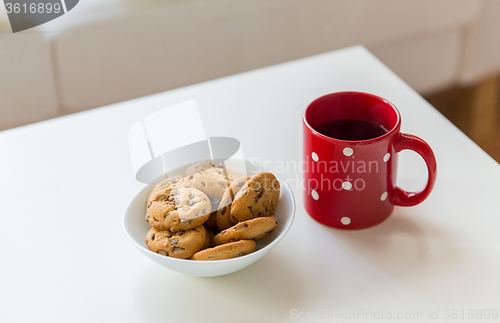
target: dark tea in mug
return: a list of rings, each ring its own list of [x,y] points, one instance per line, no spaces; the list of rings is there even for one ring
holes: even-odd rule
[[[322,134],[331,138],[349,141],[354,141],[367,140],[379,137],[387,133],[388,131],[385,127],[369,120],[355,119],[336,119],[318,125],[315,129]]]

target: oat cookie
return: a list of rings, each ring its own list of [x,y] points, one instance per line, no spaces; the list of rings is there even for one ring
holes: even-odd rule
[[[225,167],[221,164],[216,164],[210,161],[204,161],[193,164],[186,169],[186,176],[192,175],[203,172],[208,173],[216,173],[223,176],[231,182],[235,180],[238,176],[233,172]]]
[[[193,187],[191,181],[185,176],[180,175],[178,176],[170,177],[157,184],[151,192],[147,201],[147,206],[154,200],[155,200],[157,195],[165,194],[168,188],[169,189],[177,188],[182,187]]]
[[[194,254],[190,259],[197,260],[218,260],[234,258],[242,256],[251,253],[255,251],[256,245],[255,241],[251,240],[242,240],[237,242],[233,242],[200,251]]]
[[[230,220],[234,223],[245,221],[253,218],[272,215],[278,202],[280,193],[280,184],[276,177],[271,172],[262,172],[252,177],[236,195],[231,207],[231,211]]]
[[[235,196],[241,189],[250,178],[250,177],[245,176],[239,178],[232,182],[230,186],[224,193],[221,201],[218,207],[216,219],[217,223],[218,230],[224,230],[234,225],[230,220],[231,205],[233,201]]]
[[[209,197],[212,204],[220,203],[220,200],[224,192],[229,186],[230,182],[221,175],[220,174],[206,173],[198,173],[193,175],[189,175],[194,187],[203,192]]]
[[[200,250],[202,250],[216,246],[215,245],[213,240],[214,236],[214,232],[212,230],[204,228],[206,229],[206,236],[204,244]]]
[[[237,176],[229,170],[225,170],[221,164],[216,165],[210,161],[196,163],[187,168],[186,175],[189,181],[191,181],[194,187],[204,192],[209,198],[212,203],[211,212],[214,212],[218,209],[222,196],[233,180],[227,177],[225,171],[231,174],[232,173],[231,177]],[[216,228],[216,214],[212,214],[209,224],[211,224],[213,228]]]
[[[217,221],[217,211],[220,203],[218,198],[213,197],[209,197],[211,201],[211,212],[209,217],[205,223],[204,224],[205,228],[209,229],[218,230]]]
[[[169,230],[157,230],[153,228],[147,233],[145,241],[148,249],[159,254],[166,256],[185,259],[191,257],[203,247],[207,234],[205,228],[201,225],[189,230],[173,232]]]
[[[271,216],[267,217],[259,217],[254,219],[241,222],[221,232],[214,237],[214,243],[217,245],[221,245],[226,243],[238,241],[243,240],[252,240],[256,241],[266,237],[270,235],[273,230],[277,227],[277,222],[275,217]]]
[[[207,229],[216,230],[218,229],[217,224],[216,215],[217,217],[217,205],[216,207],[213,203],[212,205],[212,210],[214,210],[215,211],[211,212],[209,217],[205,223],[204,224],[204,225]]]
[[[209,217],[211,205],[207,195],[195,188],[183,187],[178,188],[167,188],[165,192],[156,194],[147,206],[147,210],[146,219],[152,227],[158,230],[169,230],[175,232],[181,230],[187,230],[198,226],[204,223]]]

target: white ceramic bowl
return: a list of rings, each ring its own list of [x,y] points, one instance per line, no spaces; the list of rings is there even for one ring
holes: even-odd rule
[[[141,189],[130,202],[125,211],[123,220],[123,224],[126,235],[134,245],[137,248],[145,255],[152,260],[165,267],[178,272],[193,276],[206,277],[220,276],[235,272],[246,267],[258,260],[271,250],[284,237],[291,227],[295,213],[295,202],[292,191],[287,183],[279,174],[272,172],[280,182],[281,189],[280,196],[274,215],[278,221],[278,226],[269,237],[257,241],[257,246],[256,251],[250,254],[236,258],[224,260],[206,261],[199,261],[180,259],[164,256],[150,251],[145,244],[145,237],[150,228],[149,224],[145,220],[146,202],[149,195],[156,183],[148,185]],[[272,171],[259,164],[245,160],[248,177],[263,171]],[[169,175],[183,174],[185,167],[169,172]]]

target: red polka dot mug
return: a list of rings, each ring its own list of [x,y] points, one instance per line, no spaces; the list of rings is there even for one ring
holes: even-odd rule
[[[394,206],[412,206],[420,203],[428,197],[435,183],[437,170],[436,160],[433,151],[427,143],[418,137],[400,132],[401,120],[400,114],[394,104],[380,97],[371,94],[358,92],[339,92],[322,96],[311,103],[306,109],[303,116],[303,151],[304,155],[305,207],[310,216],[322,224],[335,228],[351,230],[368,228],[383,222],[392,213]],[[428,168],[428,182],[421,192],[407,192],[396,186],[396,178],[398,159],[397,153],[405,149],[413,150],[422,156]]]

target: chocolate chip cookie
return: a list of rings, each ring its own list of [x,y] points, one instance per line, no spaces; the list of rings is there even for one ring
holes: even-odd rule
[[[280,184],[276,177],[271,172],[262,172],[252,177],[236,195],[231,207],[231,211],[230,220],[234,223],[245,221],[253,218],[273,215],[278,202],[280,193]]]
[[[212,208],[210,209],[215,210],[211,212],[209,217],[205,223],[204,222],[204,226],[208,229],[216,230],[218,229],[217,224],[216,215],[217,217],[217,208],[216,204],[212,204]]]
[[[152,227],[158,230],[169,230],[173,232],[181,230],[188,230],[198,226],[205,222],[209,217],[211,205],[207,195],[195,188],[185,187],[168,188],[163,192],[157,192],[147,206],[147,212],[146,219]]]
[[[204,228],[206,229],[206,238],[204,244],[200,250],[202,250],[216,246],[215,245],[213,240],[214,236],[214,232],[212,230]]]
[[[208,173],[216,173],[223,176],[231,182],[235,180],[238,176],[233,172],[225,167],[221,164],[216,164],[210,161],[204,161],[193,164],[186,169],[186,176],[192,175],[203,172]]]
[[[209,161],[205,161],[203,162],[199,162],[188,167],[186,171],[186,176],[192,183],[194,187],[204,192],[210,199],[212,206],[211,211],[216,212],[219,206],[222,196],[233,180],[234,181],[238,176],[228,169],[224,168],[223,164],[215,164]],[[213,228],[216,228],[216,214],[212,214],[208,224],[213,224]]]
[[[203,192],[210,198],[212,204],[216,204],[218,205],[223,194],[230,184],[230,181],[226,179],[223,175],[217,173],[211,172],[202,172],[191,175],[188,175],[188,177],[191,181],[194,187]]]
[[[242,256],[251,253],[255,251],[256,245],[255,241],[251,240],[240,240],[242,241],[233,242],[202,250],[194,254],[190,259],[197,260],[220,260],[234,258]]]
[[[175,232],[168,230],[164,230],[150,229],[146,236],[145,242],[149,250],[165,256],[184,259],[191,257],[202,248],[206,240],[207,234],[205,228],[201,225],[186,231],[182,230]]]
[[[217,245],[221,245],[226,243],[233,242],[241,240],[252,240],[256,241],[266,237],[270,235],[273,230],[277,227],[277,222],[274,216],[267,217],[259,217],[254,219],[241,222],[221,232],[214,237],[214,243]]]
[[[165,194],[168,188],[169,189],[177,188],[182,187],[193,187],[193,186],[189,179],[185,176],[179,175],[180,176],[171,177],[164,180],[155,186],[151,193],[150,193],[149,197],[147,201],[148,206],[152,201],[156,199],[157,195]]]
[[[250,177],[245,176],[239,178],[232,182],[228,189],[224,193],[221,201],[218,207],[216,219],[217,223],[218,230],[224,230],[234,225],[230,220],[231,205],[233,201],[235,196],[241,189],[250,178]]]
[[[208,229],[218,230],[217,221],[217,211],[220,203],[218,198],[213,197],[209,197],[211,201],[211,212],[209,217],[205,223],[204,222],[204,226]]]
[[[206,194],[210,200],[211,204],[210,212],[211,211],[210,216],[206,223],[206,228],[217,229],[217,211],[223,194],[229,186],[231,182],[225,175],[222,165],[216,165],[210,162],[202,162],[190,166],[186,171],[186,175],[188,179],[193,185],[193,186]]]

